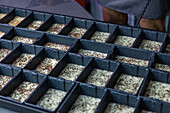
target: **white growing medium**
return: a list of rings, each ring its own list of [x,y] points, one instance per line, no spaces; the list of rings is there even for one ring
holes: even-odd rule
[[[137,39],[133,37],[119,35],[114,42],[114,44],[120,45],[128,47],[131,47],[135,41]]]
[[[116,103],[109,103],[109,104],[106,109],[104,113],[133,113],[135,109],[134,107],[129,106]]]
[[[59,61],[59,59],[54,59],[46,57],[35,69],[37,71],[44,74],[49,74],[54,67],[56,66]]]
[[[24,53],[20,55],[12,64],[12,65],[23,68],[24,67],[28,64],[35,55],[34,54]]]
[[[123,56],[118,55],[115,57],[115,61],[127,63],[131,64],[136,65],[147,67],[149,62],[149,61],[135,58]]]
[[[144,39],[141,44],[140,43],[139,49],[146,49],[147,50],[159,52],[159,51],[161,47],[162,43],[160,42],[155,41],[147,40]]]
[[[166,48],[165,53],[170,54],[170,44],[168,44]]]
[[[87,30],[86,28],[80,28],[77,27],[73,28],[69,34],[68,35],[68,36],[72,36],[72,37],[80,39],[84,34]]]
[[[0,38],[5,35],[5,32],[1,31],[0,32]]]
[[[0,19],[4,18],[7,14],[3,13],[0,13]]]
[[[93,40],[97,42],[102,42],[103,43],[109,38],[110,34],[111,33],[104,32],[96,31],[92,36],[90,40]]]
[[[26,27],[31,30],[35,30],[39,28],[44,22],[44,21],[35,20]]]
[[[147,110],[142,110],[141,113],[155,113],[157,112],[145,111]]]
[[[101,99],[88,96],[84,95],[79,95],[77,99],[73,105],[72,106],[69,112],[67,113],[94,113],[101,100]]]
[[[170,65],[168,65],[156,63],[155,65],[155,69],[161,70],[164,71],[169,71],[170,73]]]
[[[85,82],[85,83],[92,84],[96,86],[105,87],[106,84],[111,77],[111,75],[114,73],[106,70],[104,70],[95,68],[94,70],[93,68],[93,70],[88,77]]]
[[[36,39],[24,37],[19,36],[15,36],[12,40],[13,41],[24,43],[33,44],[34,43]]]
[[[20,22],[24,20],[25,17],[23,17],[15,16],[13,20],[11,20],[8,24],[12,26],[17,26]]]
[[[165,83],[154,81],[150,81],[144,96],[151,98],[159,99],[159,100],[167,102],[170,102],[170,84],[169,83]]]
[[[38,83],[34,83],[26,81],[23,81],[10,95],[10,97],[14,99],[15,100],[22,102],[24,102],[29,96],[37,87],[39,84]]]
[[[1,48],[0,51],[0,61],[2,61],[11,51],[11,50],[3,48]]]
[[[121,74],[113,88],[114,89],[116,89],[124,91],[128,93],[135,94],[133,95],[137,94],[138,91],[142,83],[143,79],[144,78],[129,75],[125,74]]]
[[[71,46],[65,45],[63,45],[50,42],[48,42],[43,46],[47,47],[60,50],[67,51],[70,47]]]
[[[66,65],[66,66],[59,75],[59,78],[63,78],[67,80],[74,81],[77,79],[78,75],[82,72],[85,67],[85,66],[74,64],[70,63]]]
[[[65,91],[58,90],[51,88],[48,89],[48,90],[41,98],[37,103],[37,105],[41,106],[46,109],[53,111],[55,111],[55,110],[59,105],[63,99],[65,97],[66,93]]]
[[[0,75],[0,90],[10,81],[13,77],[5,75]]]
[[[61,24],[55,23],[46,31],[53,34],[57,34],[64,28],[65,24]]]
[[[107,53],[104,53],[90,50],[80,49],[78,52],[78,54],[88,56],[99,58],[102,58],[103,59],[107,57]]]

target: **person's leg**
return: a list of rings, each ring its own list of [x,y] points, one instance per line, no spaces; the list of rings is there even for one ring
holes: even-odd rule
[[[142,18],[140,22],[140,26],[141,28],[145,28],[159,31],[165,31],[165,18],[159,19],[150,19]]]
[[[104,21],[113,23],[118,24],[120,24],[127,25],[128,19],[128,18],[127,14],[116,11],[105,7],[102,7],[103,13],[103,17]]]

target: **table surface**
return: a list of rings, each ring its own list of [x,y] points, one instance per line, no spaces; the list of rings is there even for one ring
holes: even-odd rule
[[[92,19],[94,20],[94,18],[82,7],[76,2],[73,0],[51,0],[51,4],[49,3],[45,3],[46,0],[0,0],[0,5],[10,6],[12,7],[28,9],[33,10],[47,12],[59,14],[71,16],[83,18]],[[12,111],[2,108],[0,108],[0,111],[3,113],[17,113],[13,111]]]

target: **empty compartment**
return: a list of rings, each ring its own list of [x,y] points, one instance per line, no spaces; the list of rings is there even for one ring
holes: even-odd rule
[[[150,98],[154,100],[158,100],[170,103],[170,99],[169,101],[170,95],[169,96],[170,89],[170,83],[169,85],[170,81],[167,79],[169,78],[168,75],[169,77],[168,73],[152,70],[150,70],[147,77],[141,90],[139,94],[142,96],[144,96]]]
[[[33,44],[36,40],[38,38],[42,37],[43,34],[40,32],[34,31],[36,32],[30,31],[32,30],[27,30],[19,28],[14,28],[9,32],[8,33],[6,36],[2,37],[2,39],[10,40],[15,42],[16,44],[17,42],[22,43]]]
[[[102,59],[106,59],[107,56],[110,51],[114,49],[113,48],[114,46],[106,44],[99,43],[93,42],[86,40],[79,40],[76,44],[70,51],[71,52],[76,53],[78,54],[87,56],[92,57],[100,58]]]
[[[146,67],[148,67],[149,63],[150,60],[153,55],[153,53],[148,51],[135,49],[136,48],[129,48],[118,46],[120,47],[116,46],[113,51],[114,52],[110,54],[108,58],[109,59],[117,61],[122,63],[126,63],[130,64],[135,65]]]
[[[83,84],[79,84],[75,85],[75,86],[70,93],[67,98],[59,109],[58,112],[62,113],[66,113],[66,112],[70,113],[77,112],[87,112],[92,113],[96,111],[97,111],[99,105],[102,100],[102,98],[104,95],[106,91],[105,89],[101,89],[91,86],[90,86]]]
[[[4,24],[0,24],[0,38],[7,34],[12,28],[12,27]]]
[[[26,21],[20,26],[18,27],[22,27],[32,30],[37,30],[42,28],[40,27],[43,27],[45,22],[52,16],[49,14],[42,13],[38,12],[32,12],[26,19]]]
[[[119,64],[119,63],[107,61],[108,60],[103,60],[93,59],[90,63],[86,68],[87,71],[85,72],[84,73],[79,79],[76,80],[82,82],[89,84],[91,84],[95,86],[104,87],[107,85],[113,76],[112,76],[116,69],[118,68]]]
[[[145,69],[138,68],[137,66],[131,65],[127,65],[121,64],[118,69],[114,73],[112,78],[107,86],[108,87],[114,89],[116,91],[125,93],[129,93],[134,95],[138,95],[138,93],[142,85],[147,74],[148,70],[147,68]]]
[[[136,96],[135,96],[124,94],[117,92],[111,91],[107,91],[107,92],[104,97],[103,100],[100,105],[98,111],[100,113],[133,113],[135,110],[135,108],[137,105],[138,100]]]
[[[60,53],[59,51],[55,50],[51,50],[43,48],[43,50],[38,54],[37,55],[33,61],[28,65],[24,68],[27,69],[41,73],[47,75],[51,72],[55,71],[56,70],[56,66],[60,60],[64,55],[64,53]]]
[[[2,62],[2,63],[6,64],[10,64],[17,67],[22,68],[23,68],[34,60],[35,57],[38,53],[39,52],[41,51],[41,48],[36,47],[32,45],[27,45],[21,44],[13,51],[15,52],[13,52],[5,58]],[[36,50],[38,51],[35,51]]]
[[[64,100],[68,94],[70,89],[73,87],[74,83],[69,82],[62,80],[56,79],[52,77],[47,77],[49,78],[45,80],[42,84],[35,92],[27,101],[26,104],[31,106],[39,108],[43,110],[50,111],[48,112],[53,111],[57,111],[59,107]]]
[[[31,14],[31,11],[24,10],[20,9],[15,9],[13,10],[9,13],[0,21],[1,23],[5,23],[11,25],[11,26],[15,26],[19,27],[23,24],[26,17]]]
[[[76,81],[84,72],[86,70],[85,67],[87,66],[91,59],[77,55],[76,55],[69,53],[70,54],[66,54],[57,65],[56,68],[56,70],[49,74],[51,76],[64,79],[72,81]]]
[[[59,15],[53,15],[53,16],[49,18],[47,22],[45,24],[47,25],[43,25],[45,26],[39,29],[39,30],[49,32],[47,33],[55,34],[59,34],[62,29],[70,22],[72,18],[70,17],[63,16]]]
[[[164,33],[160,33],[159,31],[159,33],[154,31],[144,30],[143,30],[139,37],[134,46],[136,48],[143,49],[151,51],[157,52],[161,51],[161,48],[163,43],[166,36]]]
[[[152,60],[151,64],[151,68],[158,70],[170,72],[170,56],[165,54],[160,54],[162,53],[158,54],[160,53],[156,53],[153,60]]]
[[[116,26],[116,29],[115,29],[113,34],[108,41],[108,43],[119,45],[129,47],[133,47],[134,44],[137,38],[138,38],[140,33],[141,33],[141,30],[137,28],[126,27],[122,26]]]
[[[2,18],[3,19],[7,14],[13,10],[13,8],[2,6],[0,6],[0,22]]]
[[[12,101],[22,103],[27,100],[30,95],[39,87],[44,80],[45,76],[38,76],[37,74],[28,72],[26,71],[22,72],[21,72],[0,92],[1,97]]]
[[[11,54],[14,50],[16,48],[13,48],[12,43],[13,42],[2,40],[0,40],[0,54],[1,52],[0,57],[0,62],[7,56]]]
[[[14,69],[8,65],[2,64],[0,64],[0,90],[4,90],[3,89],[7,84],[11,82],[14,77],[21,71],[19,70]]]
[[[65,20],[67,21],[70,21],[69,24],[58,34],[62,35],[66,35],[71,36],[71,37],[81,39],[79,38],[86,37],[88,34],[88,30],[91,26],[93,23],[93,22],[89,20],[86,20],[76,18],[72,19],[71,22],[70,20]]]
[[[140,98],[138,102],[138,104],[135,110],[135,113],[161,113],[161,103],[159,102],[154,101],[150,99],[143,97],[145,98]]]
[[[84,37],[83,38],[97,42],[105,43],[110,37],[112,34],[115,28],[116,27],[114,27],[107,23],[95,22],[89,30],[88,32],[88,36]]]
[[[76,43],[77,39],[72,38],[63,36],[61,35],[55,35],[49,34],[45,34],[41,39],[37,40],[35,44],[38,45],[43,46],[49,48],[60,50],[64,51],[68,51],[69,50],[71,45],[75,43]]]

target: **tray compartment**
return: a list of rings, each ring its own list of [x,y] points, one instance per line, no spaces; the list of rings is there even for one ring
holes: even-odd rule
[[[73,47],[70,51],[70,52],[83,55],[90,57],[94,57],[102,59],[106,59],[108,56],[109,52],[110,52],[112,51],[114,47],[113,45],[105,44],[94,42],[93,42],[86,40],[79,40]]]
[[[31,11],[20,9],[15,9],[13,10],[7,14],[4,18],[0,20],[0,23],[4,23],[8,24],[12,26],[15,26],[20,27],[24,22],[27,16],[31,14]]]
[[[4,37],[12,28],[12,27],[4,24],[0,24],[0,38]]]
[[[67,27],[67,24],[73,19],[70,17],[58,15],[54,15],[52,16],[48,19],[44,25],[44,26],[39,29],[41,31],[47,32],[53,34],[58,34],[63,30],[66,25]]]
[[[59,107],[65,99],[69,93],[70,90],[74,85],[75,84],[64,80],[57,79],[52,77],[48,77],[42,84],[35,92],[27,101],[26,104],[36,108],[42,109],[42,110],[50,112],[57,111]],[[52,93],[54,94],[50,94],[50,92]],[[57,94],[54,93],[59,93]],[[56,99],[55,97],[56,95]]]
[[[40,74],[41,72],[43,75],[47,75],[49,74],[56,70],[57,70],[56,66],[60,61],[65,54],[65,53],[55,50],[51,50],[47,48],[43,48],[37,55],[33,61],[28,64],[30,65],[25,66],[25,69],[27,69],[31,71],[33,71]]]
[[[84,96],[88,99],[89,98],[92,100],[90,101],[91,105],[93,105],[95,100],[96,102],[96,103],[94,107],[95,111],[96,112],[100,103],[102,100],[103,96],[104,96],[106,91],[105,89],[97,88],[93,86],[89,86],[84,84],[80,84],[82,83],[75,85],[74,87],[62,105],[59,109],[58,112],[63,113],[65,113],[69,111],[75,103],[75,101],[77,105],[78,102],[76,102],[77,98],[78,100],[82,98],[82,99],[85,98],[81,96],[83,95]],[[81,108],[85,110],[87,110],[89,109],[85,107],[83,108],[83,104],[86,101],[82,101],[84,102],[82,103],[79,103],[80,106],[79,107]],[[89,112],[92,112],[92,110],[89,110]],[[77,108],[76,105],[75,108]],[[89,105],[89,102],[88,103]]]
[[[0,6],[0,20],[1,20],[9,13],[13,10],[15,9],[8,7]]]
[[[148,67],[151,59],[154,55],[154,53],[148,51],[136,49],[134,48],[129,48],[121,46],[116,46],[113,51],[110,55],[108,55],[109,57],[107,58],[113,60],[123,63],[127,63],[133,65],[137,65],[143,67]]]
[[[70,36],[74,38],[78,38],[78,39],[88,36],[88,31],[92,25],[93,23],[93,21],[81,19],[75,18],[71,20],[72,21],[68,20],[65,20],[67,21],[65,22],[70,21],[68,24],[59,34],[61,35],[65,35]],[[72,35],[69,33],[73,30],[75,29],[73,28],[78,28],[78,32],[76,29],[75,32],[77,33],[72,33]]]
[[[61,35],[46,34],[41,38],[42,39],[37,40],[34,44],[41,46],[43,46],[47,48],[52,48],[50,49],[65,51],[69,51],[72,45],[74,45],[77,41],[77,39],[63,36]]]
[[[55,70],[48,75],[62,79],[64,79],[72,81],[76,81],[84,75],[86,71],[86,67],[89,63],[91,60],[90,58],[81,56],[80,55],[76,55],[71,53],[67,53],[61,60],[57,65],[56,68],[56,70]]]

